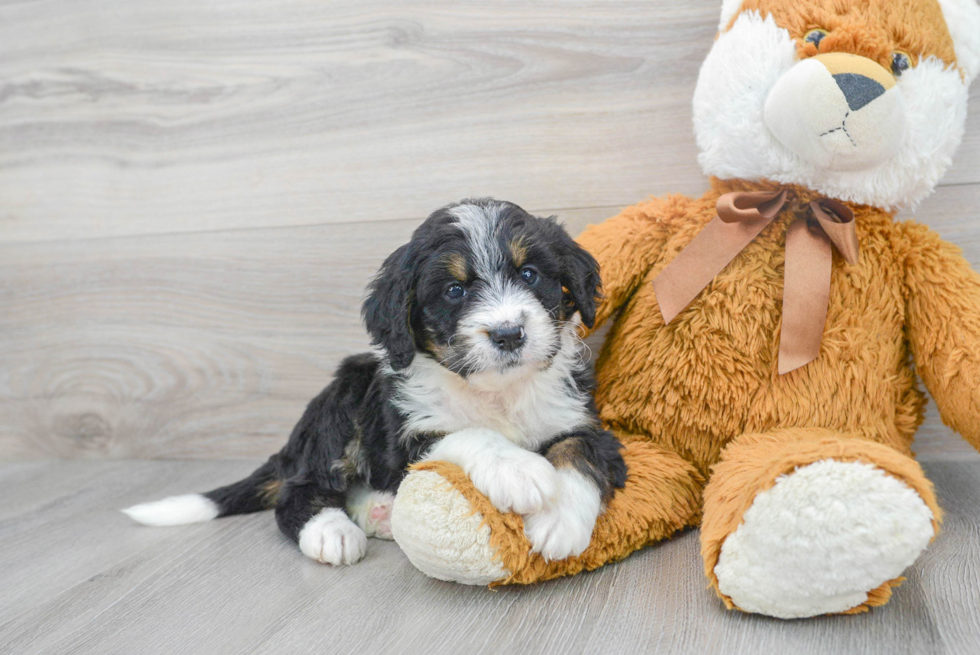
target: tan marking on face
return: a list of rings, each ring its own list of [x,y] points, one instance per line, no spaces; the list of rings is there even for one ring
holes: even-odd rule
[[[467,262],[464,256],[459,254],[450,254],[446,260],[446,267],[450,274],[456,279],[462,282],[468,281],[468,271]]]
[[[748,11],[757,11],[763,16],[771,16],[777,25],[787,30],[797,43],[797,54],[801,59],[832,52],[848,53],[868,58],[890,72],[892,54],[898,50],[908,54],[913,65],[917,64],[920,57],[934,56],[948,64],[957,64],[953,44],[938,0],[792,0],[744,0],[739,14]],[[819,28],[828,32],[818,46],[802,41],[808,31]],[[731,28],[738,15],[736,15],[725,29]]]
[[[437,344],[429,338],[425,344],[426,349],[431,353],[436,356],[439,361],[445,360],[448,349],[446,346]]]
[[[509,252],[513,263],[515,267],[521,267],[527,259],[527,249],[524,243],[524,236],[522,235],[511,240],[508,244]]]

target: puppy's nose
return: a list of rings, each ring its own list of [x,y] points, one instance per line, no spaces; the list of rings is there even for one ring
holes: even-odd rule
[[[513,351],[521,347],[525,340],[525,333],[522,325],[508,324],[493,329],[489,331],[489,336],[495,347],[501,350],[509,352]]]
[[[832,76],[843,93],[848,106],[851,111],[857,111],[883,94],[886,90],[882,84],[866,76],[852,73],[840,73]]]

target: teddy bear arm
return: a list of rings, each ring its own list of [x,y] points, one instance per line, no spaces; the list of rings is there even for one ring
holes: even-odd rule
[[[957,247],[944,241],[935,233],[919,225],[910,224],[908,229],[909,249],[906,267],[906,318],[908,338],[919,374],[935,400],[945,423],[957,431],[976,448],[980,450],[980,275],[973,271]]]
[[[699,520],[704,479],[694,466],[676,454],[643,440],[629,440],[622,452],[628,471],[624,489],[618,489],[597,520],[588,548],[578,556],[550,561],[533,551],[520,515],[500,511],[479,491],[460,467],[443,461],[426,461],[414,464],[398,490],[391,515],[391,530],[395,540],[412,563],[424,573],[435,578],[469,584],[527,584],[574,574],[621,559],[641,547],[664,539]]]
[[[578,243],[593,255],[599,264],[604,298],[597,309],[594,330],[598,328],[626,302],[641,283],[659,256],[670,233],[670,225],[663,213],[657,211],[656,203],[645,203],[639,206],[628,208],[618,215],[599,224],[589,226],[577,239]]]

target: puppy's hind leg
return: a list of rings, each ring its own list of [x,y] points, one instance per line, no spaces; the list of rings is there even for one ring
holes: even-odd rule
[[[391,513],[395,494],[390,492],[374,490],[366,486],[359,485],[352,488],[348,494],[346,506],[348,514],[354,522],[364,530],[367,535],[382,539],[392,540],[391,525]]]
[[[353,564],[364,557],[367,545],[365,532],[348,517],[345,511],[345,493],[321,489],[304,478],[296,477],[286,481],[280,491],[275,513],[280,530],[298,544],[301,551],[314,560],[332,565]]]

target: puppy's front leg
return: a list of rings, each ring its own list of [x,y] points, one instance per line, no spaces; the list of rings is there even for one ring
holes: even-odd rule
[[[558,485],[557,474],[553,465],[541,455],[521,448],[496,431],[482,428],[471,428],[450,434],[438,441],[428,452],[423,459],[448,461],[461,467],[479,491],[485,495],[498,510],[505,512],[515,512],[523,514],[540,511],[554,498]]]
[[[532,552],[538,552],[547,560],[559,560],[582,554],[590,543],[593,530],[604,503],[610,499],[615,489],[625,486],[626,466],[620,454],[621,444],[610,432],[593,428],[585,428],[563,436],[545,449],[545,456],[556,468],[559,481],[558,496],[556,502],[524,517],[525,533],[532,545]]]

